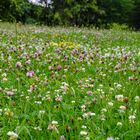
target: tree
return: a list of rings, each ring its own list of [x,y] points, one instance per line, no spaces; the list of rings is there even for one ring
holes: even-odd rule
[[[8,19],[10,14],[9,8],[10,10],[11,1],[9,0],[3,0],[5,1],[1,0],[0,3],[0,19],[4,20],[4,21]]]
[[[131,24],[134,28],[139,29],[140,29],[140,1],[139,0],[135,0],[135,5],[133,9],[133,11],[131,15]]]
[[[19,21],[25,23],[41,23],[49,25],[65,25],[90,26],[92,25],[100,27],[107,27],[111,25],[112,23],[127,24],[132,26],[136,28],[140,28],[140,1],[138,0],[38,0],[40,4],[44,6],[39,5],[39,4],[35,5],[27,0],[0,0],[0,19],[4,20],[5,21]]]
[[[130,13],[131,13],[134,6],[134,0],[97,0],[97,5],[98,3],[99,9],[100,9],[104,11],[104,15],[101,17],[100,18],[101,21],[106,24],[113,23],[121,23],[119,24],[125,23],[129,23],[129,21]]]
[[[28,0],[5,0],[3,1],[4,0],[0,1],[0,18],[5,21],[16,21],[14,20],[18,21],[25,22],[25,20],[28,15],[30,9],[30,5]]]

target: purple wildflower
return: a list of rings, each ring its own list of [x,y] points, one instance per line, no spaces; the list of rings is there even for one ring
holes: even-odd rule
[[[32,70],[26,73],[27,78],[28,77],[33,77],[35,74],[33,70]]]
[[[59,72],[62,68],[62,66],[60,65],[59,66],[58,64],[57,69]]]

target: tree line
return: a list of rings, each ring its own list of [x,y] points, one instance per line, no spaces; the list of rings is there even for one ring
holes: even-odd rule
[[[27,0],[1,0],[0,3],[0,20],[4,21],[28,23],[32,23],[43,24],[52,26],[56,25],[73,26],[92,26],[104,28],[108,28],[114,23],[121,24],[125,24],[136,29],[140,29],[140,0],[51,0],[51,2],[48,2],[48,0],[40,0],[39,3],[41,4],[36,5],[32,3]]]

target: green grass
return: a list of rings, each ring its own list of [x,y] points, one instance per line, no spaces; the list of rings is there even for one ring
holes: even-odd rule
[[[139,140],[140,138],[140,81],[140,34],[139,32],[119,30],[102,30],[83,28],[76,28],[49,27],[41,26],[17,25],[17,26],[6,23],[0,23],[0,139],[3,140],[9,139],[32,140],[86,140],[105,140],[108,138],[118,140]],[[10,131],[14,131],[15,135],[13,133],[9,136],[6,134]],[[17,33],[15,28],[15,27],[17,27]]]

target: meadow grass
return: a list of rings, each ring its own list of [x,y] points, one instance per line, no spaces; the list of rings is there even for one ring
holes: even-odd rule
[[[9,139],[14,140],[18,139],[23,140],[140,140],[140,33],[129,30],[116,30],[112,29],[108,30],[98,30],[96,29],[69,27],[70,28],[21,25],[19,24],[0,23],[0,139],[3,140]]]

